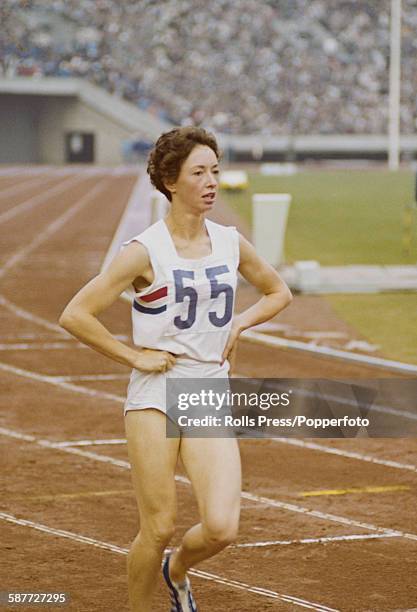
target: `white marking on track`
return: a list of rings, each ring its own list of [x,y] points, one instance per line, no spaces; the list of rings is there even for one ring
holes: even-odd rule
[[[389,414],[398,417],[402,417],[409,420],[417,420],[417,414],[412,412],[380,404],[372,403],[370,406],[371,411],[378,412],[385,414]],[[320,399],[341,404],[344,406],[350,406],[356,408],[358,407],[358,399],[350,399],[344,396],[339,396],[335,394],[327,393],[320,391],[319,395]],[[297,389],[292,390],[294,396],[306,397],[313,398],[313,399],[318,397],[317,391],[311,391],[307,389],[295,388]],[[251,379],[252,377],[245,376],[235,373],[230,377],[235,378],[240,378]],[[279,379],[276,379],[278,389],[280,386]],[[255,377],[254,380],[258,380]]]
[[[34,436],[29,434],[25,434],[21,432],[17,432],[9,429],[4,428],[0,428],[0,434],[9,437],[26,441],[39,443],[40,441]]]
[[[188,574],[196,577],[221,584],[229,587],[247,591],[265,597],[275,599],[320,612],[338,612],[336,609],[286,594],[283,594],[260,587],[256,587],[239,581],[231,580],[222,576],[199,570],[191,569]],[[29,528],[51,535],[72,540],[84,544],[92,546],[112,552],[125,555],[128,553],[128,549],[79,534],[60,529],[54,528],[47,525],[20,518],[8,513],[0,512],[0,519],[10,523]]]
[[[4,276],[8,271],[25,258],[34,250],[58,231],[77,213],[86,205],[92,201],[97,195],[103,191],[108,180],[102,179],[74,204],[52,222],[29,243],[17,251],[5,262],[0,270],[0,278]]]
[[[113,175],[118,168],[125,168],[125,166],[120,166],[113,168],[102,166],[92,166],[88,167],[76,166],[47,166],[41,165],[39,166],[18,166],[14,167],[10,166],[5,168],[0,168],[0,176],[6,177],[23,176],[51,175],[53,176],[78,175],[85,176],[108,175]],[[131,172],[136,175],[137,173],[132,167]]]
[[[346,338],[347,334],[342,332],[332,331],[301,331],[293,335],[298,335],[315,340],[330,339],[335,339]]]
[[[0,191],[0,199],[17,195],[21,192],[51,180],[51,177],[46,177],[44,178],[38,178],[27,180],[22,183],[20,179],[18,184],[13,185]]]
[[[58,325],[50,322],[20,307],[9,300],[5,296],[0,295],[0,305],[16,316],[23,319],[47,329],[51,331],[57,332],[61,335],[65,335],[68,339],[68,334]]]
[[[368,356],[330,348],[318,346],[294,340],[289,340],[268,335],[250,330],[246,330],[241,334],[240,339],[244,341],[274,348],[284,349],[311,353],[315,355],[353,362],[392,371],[406,372],[415,374],[417,371],[417,365],[400,362],[376,357]]]
[[[253,501],[265,506],[302,514],[323,520],[360,528],[365,530],[374,531],[385,534],[390,534],[412,540],[417,541],[417,534],[409,533],[394,529],[381,527],[368,523],[358,521],[345,517],[310,509],[302,506],[276,500],[244,491],[241,494],[242,499]],[[110,464],[125,469],[130,469],[130,464],[126,461],[115,459],[113,457],[82,450],[71,447],[60,447],[59,443],[46,440],[40,440],[32,436],[23,435],[19,432],[5,428],[0,428],[0,435],[25,440],[36,444],[43,447],[81,456],[101,462]],[[183,484],[190,485],[189,479],[183,476],[176,475],[175,479]]]
[[[61,381],[52,376],[44,375],[13,366],[2,362],[0,362],[0,370],[4,371],[40,382],[51,384],[58,387],[74,392],[113,401],[120,403],[125,403],[125,398],[117,395],[84,387]]]
[[[370,410],[376,412],[393,415],[393,416],[400,417],[411,420],[417,420],[417,414],[408,411],[395,408],[381,404],[372,403],[370,406]],[[320,398],[330,402],[335,402],[346,406],[350,406],[356,408],[358,407],[358,403],[357,399],[349,399],[345,397],[329,393],[320,393]],[[294,389],[293,394],[305,397],[316,398],[318,393],[303,389]]]
[[[8,334],[0,335],[0,340],[3,341],[16,342],[24,340],[35,340],[42,341],[40,340],[46,341],[46,339],[51,340],[56,339],[56,334],[50,334],[28,333],[17,333],[15,334]]]
[[[99,374],[95,375],[81,375],[59,376],[55,376],[54,379],[62,381],[70,381],[74,382],[81,381],[104,381],[123,380],[127,380],[130,378],[130,374]]]
[[[352,339],[343,345],[343,349],[349,351],[355,350],[359,351],[368,352],[374,352],[381,348],[381,345],[372,344],[366,341]]]
[[[266,506],[279,508],[288,511],[302,514],[320,519],[343,524],[377,532],[395,534],[408,539],[417,540],[417,535],[403,532],[398,530],[376,526],[370,523],[363,522],[333,514],[324,512],[317,510],[311,510],[308,508],[298,505],[280,501],[247,492],[242,492],[242,498],[257,502]]]
[[[310,544],[335,542],[344,541],[351,541],[375,539],[399,537],[396,533],[388,533],[374,534],[355,534],[309,538],[289,540],[275,540],[260,542],[235,544],[229,546],[233,548],[255,548],[259,547],[282,546],[297,544]]]
[[[58,333],[67,340],[75,340],[72,336],[57,324],[53,323],[22,308],[4,296],[0,295],[0,305],[16,316],[47,329]],[[130,336],[125,334],[114,334],[114,337],[122,341],[130,341]],[[33,333],[25,337],[37,337]]]
[[[37,195],[30,198],[14,206],[0,215],[0,223],[8,221],[19,214],[26,212],[32,209],[64,191],[69,187],[84,180],[77,177],[70,177],[58,184]]]
[[[8,351],[13,350],[26,351],[35,350],[37,351],[42,350],[83,349],[89,348],[88,346],[81,343],[76,343],[70,344],[67,342],[35,342],[31,343],[0,343],[0,351]]]
[[[348,458],[352,458],[396,469],[417,472],[417,466],[411,464],[407,464],[391,460],[382,459],[350,451],[343,451],[339,449],[332,448],[312,442],[307,442],[291,438],[271,438],[273,442],[292,445],[337,455]],[[75,392],[117,401],[124,404],[125,398],[121,396],[118,396],[76,385],[70,385],[65,383],[65,377],[40,375],[40,374],[19,368],[0,362],[0,368],[11,373],[38,381],[47,383],[70,390]],[[0,295],[0,304],[2,299]],[[62,332],[61,328],[57,328]]]
[[[66,441],[55,443],[57,447],[75,447],[82,446],[117,445],[123,445],[127,443],[126,439],[103,439],[101,440],[82,440]]]
[[[84,451],[77,448],[69,447],[59,447],[47,440],[35,440],[34,442],[40,446],[51,449],[60,451],[79,456],[96,461],[113,465],[113,466],[122,468],[130,470],[131,468],[130,464],[127,461],[116,459],[110,456],[98,454],[90,451]],[[183,482],[179,476],[175,478],[178,482]],[[189,484],[188,482],[185,484]]]
[[[70,539],[82,543],[87,544],[110,551],[125,554],[127,554],[128,550],[109,543],[102,542],[95,539],[71,532],[65,530],[53,528],[46,525],[34,522],[29,520],[18,518],[13,515],[4,512],[0,512],[0,517],[2,520],[22,526],[28,527],[48,534]]]
[[[30,176],[49,173],[53,172],[56,168],[52,166],[28,166],[8,166],[0,169],[0,176],[7,177],[22,176]]]
[[[272,441],[276,443],[286,444],[318,451],[343,457],[350,458],[397,469],[417,472],[417,466],[386,459],[382,459],[352,451],[343,450],[336,448],[329,447],[325,445],[291,438],[273,438]]]

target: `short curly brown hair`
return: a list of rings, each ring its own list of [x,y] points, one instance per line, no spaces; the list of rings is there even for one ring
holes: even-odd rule
[[[171,193],[165,188],[165,183],[175,183],[179,175],[183,163],[187,158],[196,145],[205,145],[211,148],[219,161],[220,153],[215,136],[201,127],[187,126],[185,127],[175,128],[161,135],[154,146],[149,155],[148,162],[147,171],[150,177],[151,183],[171,201],[172,199]]]

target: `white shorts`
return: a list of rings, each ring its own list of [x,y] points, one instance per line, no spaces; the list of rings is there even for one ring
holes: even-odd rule
[[[131,375],[128,387],[126,401],[124,405],[124,415],[131,410],[142,410],[148,408],[155,408],[167,414],[166,397],[166,380],[169,378],[191,378],[195,379],[204,378],[228,378],[230,367],[230,363],[226,360],[222,367],[219,363],[207,362],[201,362],[191,359],[182,357],[178,357],[176,363],[171,369],[164,373],[146,373],[133,369]]]

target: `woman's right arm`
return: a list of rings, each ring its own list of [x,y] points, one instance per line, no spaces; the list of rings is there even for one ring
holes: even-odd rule
[[[148,372],[163,372],[171,368],[175,362],[175,357],[166,351],[153,350],[147,349],[139,350],[132,348],[116,339],[97,318],[99,314],[113,304],[124,290],[131,285],[135,278],[142,275],[149,265],[149,258],[146,248],[138,242],[132,242],[123,249],[114,259],[108,268],[90,281],[73,297],[64,310],[59,319],[59,324],[70,333],[83,343],[112,359],[127,366]]]

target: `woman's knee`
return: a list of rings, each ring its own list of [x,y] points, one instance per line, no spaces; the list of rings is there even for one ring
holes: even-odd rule
[[[137,537],[138,543],[145,545],[150,545],[155,548],[159,548],[163,549],[170,543],[175,531],[175,518],[173,514],[162,513],[158,513],[141,519],[140,531]]]
[[[212,517],[202,523],[204,538],[209,546],[221,549],[233,543],[237,538],[239,526],[239,522],[238,519],[232,519],[228,517]]]
[[[171,514],[161,514],[150,517],[145,523],[144,521],[143,529],[145,537],[149,538],[157,545],[164,548],[171,540],[175,531],[175,517]]]

